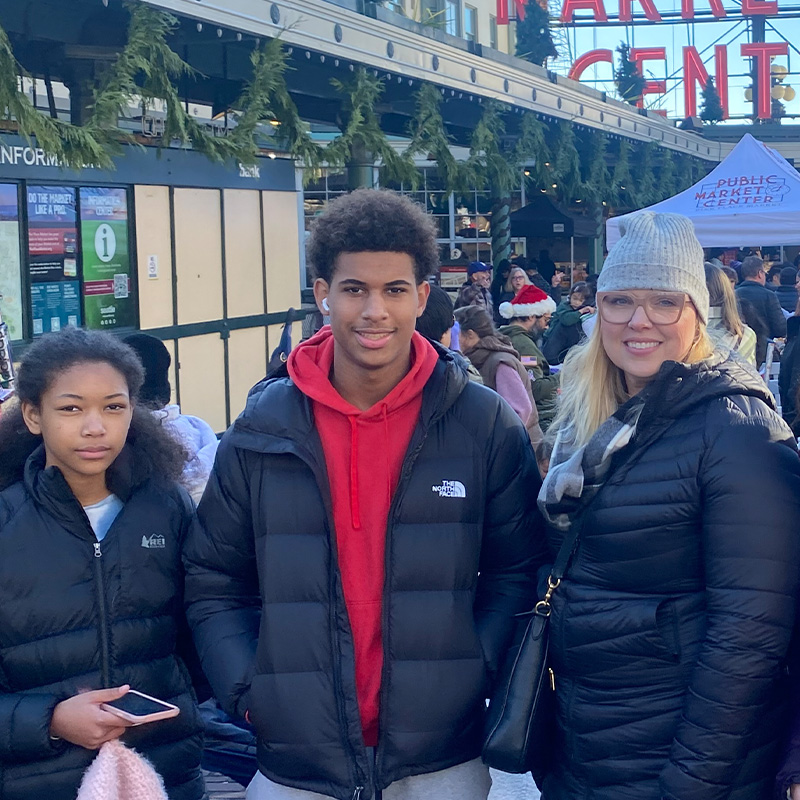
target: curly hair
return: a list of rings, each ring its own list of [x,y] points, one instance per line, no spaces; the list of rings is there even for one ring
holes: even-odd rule
[[[418,285],[439,268],[439,261],[436,229],[433,221],[420,206],[404,196],[389,190],[359,189],[333,200],[312,227],[306,250],[307,260],[315,276],[331,283],[337,258],[341,253],[372,252],[406,252],[413,260],[416,281]]]
[[[25,462],[30,454],[42,443],[42,437],[29,432],[22,416],[22,402],[38,408],[44,394],[57,376],[70,368],[83,364],[107,363],[124,377],[132,403],[136,402],[144,377],[143,365],[132,349],[108,333],[69,327],[59,332],[45,335],[30,348],[23,359],[17,374],[17,403],[0,415],[0,491],[22,478]],[[146,408],[134,405],[127,441],[138,459],[149,465],[150,471],[171,480],[176,480],[181,474],[187,455],[182,445],[167,432]]]

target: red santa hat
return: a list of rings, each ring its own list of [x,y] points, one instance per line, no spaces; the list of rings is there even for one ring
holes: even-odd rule
[[[502,303],[499,307],[499,313],[504,319],[521,318],[535,316],[542,316],[549,313],[553,313],[556,309],[556,305],[552,298],[536,285],[527,285],[509,302]]]

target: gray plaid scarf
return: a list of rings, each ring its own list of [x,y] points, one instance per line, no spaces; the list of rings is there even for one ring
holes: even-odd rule
[[[559,428],[551,457],[549,469],[538,496],[538,505],[547,521],[562,533],[566,533],[579,513],[594,497],[607,479],[612,456],[628,445],[634,434],[646,399],[640,394],[630,399],[600,426],[586,445],[579,447],[574,441],[574,426],[568,424]]]

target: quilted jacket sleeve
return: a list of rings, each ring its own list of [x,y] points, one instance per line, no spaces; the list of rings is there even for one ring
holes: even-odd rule
[[[661,775],[661,796],[667,800],[725,800],[751,743],[750,739],[779,675],[789,646],[794,621],[800,575],[800,460],[791,446],[789,429],[759,401],[734,398],[711,405],[706,429],[707,447],[698,477],[703,511],[702,530],[705,569],[707,630],[687,692],[682,719],[676,733],[668,763]]]
[[[536,571],[547,560],[547,547],[543,520],[537,506],[537,497],[541,482],[533,451],[528,436],[509,406],[503,402],[498,404],[486,458],[487,495],[479,577],[475,609],[476,622],[490,673],[495,674],[516,625],[515,614],[531,609],[536,599]]]
[[[245,454],[232,446],[225,436],[222,440],[208,484],[198,510],[197,520],[188,534],[184,548],[186,575],[185,599],[188,619],[203,669],[217,698],[228,713],[242,717],[246,711],[241,702],[250,684],[258,635],[260,604],[249,493],[249,482],[244,462]]]

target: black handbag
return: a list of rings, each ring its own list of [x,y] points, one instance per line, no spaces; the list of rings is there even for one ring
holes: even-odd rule
[[[530,771],[538,784],[549,768],[555,731],[555,675],[548,662],[551,604],[552,596],[559,587],[577,546],[583,514],[573,522],[562,544],[548,579],[546,593],[531,611],[519,616],[529,618],[521,636],[509,650],[499,673],[488,708],[482,757],[489,766],[508,773],[525,773]]]

